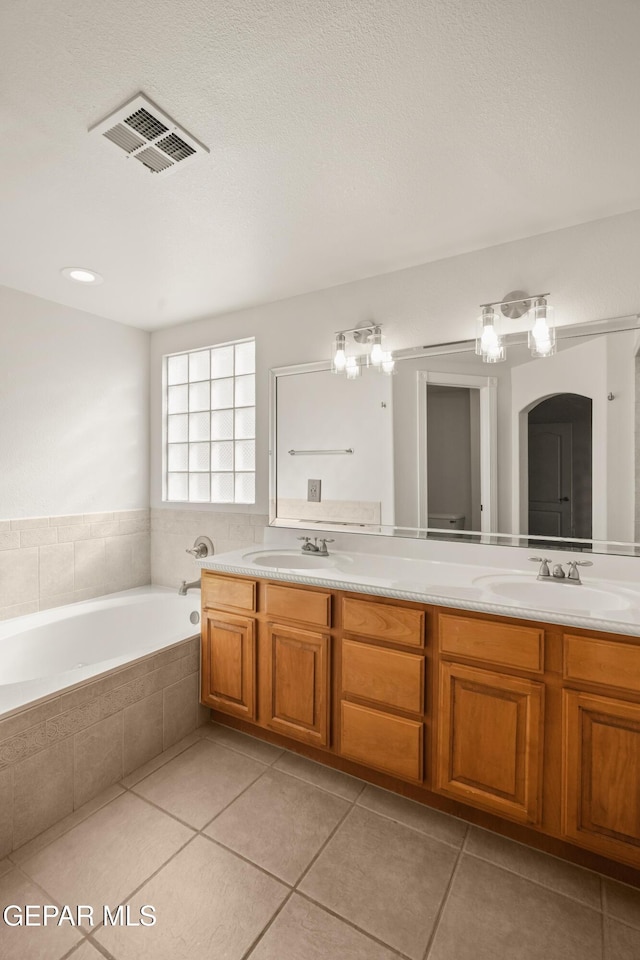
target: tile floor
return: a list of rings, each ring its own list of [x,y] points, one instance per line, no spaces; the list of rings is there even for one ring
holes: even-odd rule
[[[244,960],[503,960],[640,960],[640,892],[479,829],[222,726],[208,724],[0,863],[0,904],[89,904],[101,921],[103,905],[128,904],[132,921],[139,920],[142,905],[155,906],[156,926],[8,926],[0,921],[1,960],[101,960]]]

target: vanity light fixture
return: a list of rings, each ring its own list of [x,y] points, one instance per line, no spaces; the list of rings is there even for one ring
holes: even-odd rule
[[[61,270],[62,276],[75,282],[85,284],[99,284],[103,282],[102,276],[94,271],[85,268],[75,267],[68,267]]]
[[[362,366],[371,366],[387,376],[393,374],[395,369],[395,363],[392,353],[383,348],[381,324],[362,326],[348,330],[338,331],[334,337],[332,361],[332,373],[344,373],[348,379],[354,379],[360,376]]]
[[[531,354],[535,358],[549,357],[556,352],[556,338],[555,325],[552,320],[552,309],[547,302],[548,293],[529,295],[519,291],[510,292],[502,301],[481,304],[482,313],[478,319],[478,331],[476,341],[476,353],[486,362],[490,363],[502,361],[506,358],[506,350],[501,329],[501,317],[495,308],[499,307],[502,315],[510,319],[518,319],[527,314],[531,326],[528,333],[528,342]]]

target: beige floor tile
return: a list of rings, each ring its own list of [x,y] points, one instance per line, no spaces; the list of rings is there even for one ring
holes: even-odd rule
[[[104,956],[97,948],[92,945],[89,941],[85,940],[69,957],[68,960],[104,960]]]
[[[103,905],[118,905],[193,836],[191,830],[132,794],[128,793],[121,796],[23,863],[21,868],[61,904],[91,904],[101,915]]]
[[[274,765],[275,768],[313,784],[350,801],[355,800],[363,789],[364,782],[334,769],[312,761],[299,755],[287,751]]]
[[[601,910],[600,876],[557,858],[515,842],[491,832],[472,827],[468,836],[465,852],[492,862],[565,895],[585,903],[597,910]]]
[[[112,785],[103,792],[45,831],[28,843],[23,845],[12,853],[12,859],[19,864],[38,853],[56,839],[64,834],[120,795],[124,792],[122,787],[118,785]]]
[[[0,957],[4,960],[58,960],[72,948],[83,936],[77,929],[65,923],[62,927],[48,926],[11,927],[0,920]],[[42,905],[51,900],[43,901],[43,893],[15,867],[0,879],[0,908],[4,909],[5,905],[15,904],[23,907],[27,904]]]
[[[377,943],[347,924],[295,893],[251,954],[249,960],[396,960],[397,954]]]
[[[274,770],[268,770],[260,779],[236,800],[206,828],[206,833],[290,884],[294,884],[298,879],[349,808],[349,803],[309,784]]]
[[[129,789],[187,749],[201,739],[200,731],[196,730],[183,739],[149,761],[123,778],[122,782],[123,786]]]
[[[421,960],[456,861],[457,850],[411,829],[359,807],[355,807],[322,852],[300,885],[300,890],[392,947],[417,960]]]
[[[271,764],[283,753],[283,749],[220,724],[214,723],[207,723],[203,728],[203,735],[207,738],[262,762],[266,764]]]
[[[199,830],[267,769],[264,764],[203,739],[134,787],[135,791]]]
[[[14,867],[14,863],[8,859],[0,860],[0,877],[4,876],[7,873]]]
[[[640,931],[614,920],[607,920],[605,960],[637,960],[640,956]]]
[[[602,960],[602,917],[598,912],[484,861],[464,855],[455,877],[429,955],[429,960],[495,960],[499,958],[516,958],[520,960]]]
[[[132,912],[136,914],[142,904],[152,904],[156,910],[157,924],[153,927],[125,928],[114,927],[98,931],[95,938],[120,960],[240,960],[283,901],[288,892],[286,887],[249,864],[208,840],[198,836],[138,892],[131,902]]]
[[[463,841],[468,828],[466,823],[456,818],[432,809],[424,805],[368,784],[356,803],[374,812],[399,822],[435,839],[460,847]]]
[[[609,880],[604,880],[605,911],[611,916],[633,926],[640,928],[640,890],[626,885]]]

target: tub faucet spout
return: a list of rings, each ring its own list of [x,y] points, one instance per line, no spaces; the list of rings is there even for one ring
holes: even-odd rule
[[[201,584],[200,579],[198,579],[191,582],[187,582],[186,580],[183,580],[178,590],[178,594],[181,596],[186,596],[189,589],[200,588]]]

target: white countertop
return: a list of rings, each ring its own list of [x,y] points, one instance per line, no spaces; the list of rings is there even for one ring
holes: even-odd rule
[[[329,588],[551,623],[640,637],[640,588],[635,581],[610,580],[597,576],[589,569],[580,571],[583,582],[581,586],[562,582],[540,582],[536,580],[537,567],[533,564],[527,570],[503,567],[352,551],[337,551],[325,559],[307,555],[320,564],[318,568],[294,569],[302,551],[285,542],[267,547],[239,550],[207,558],[198,562],[202,569]]]

